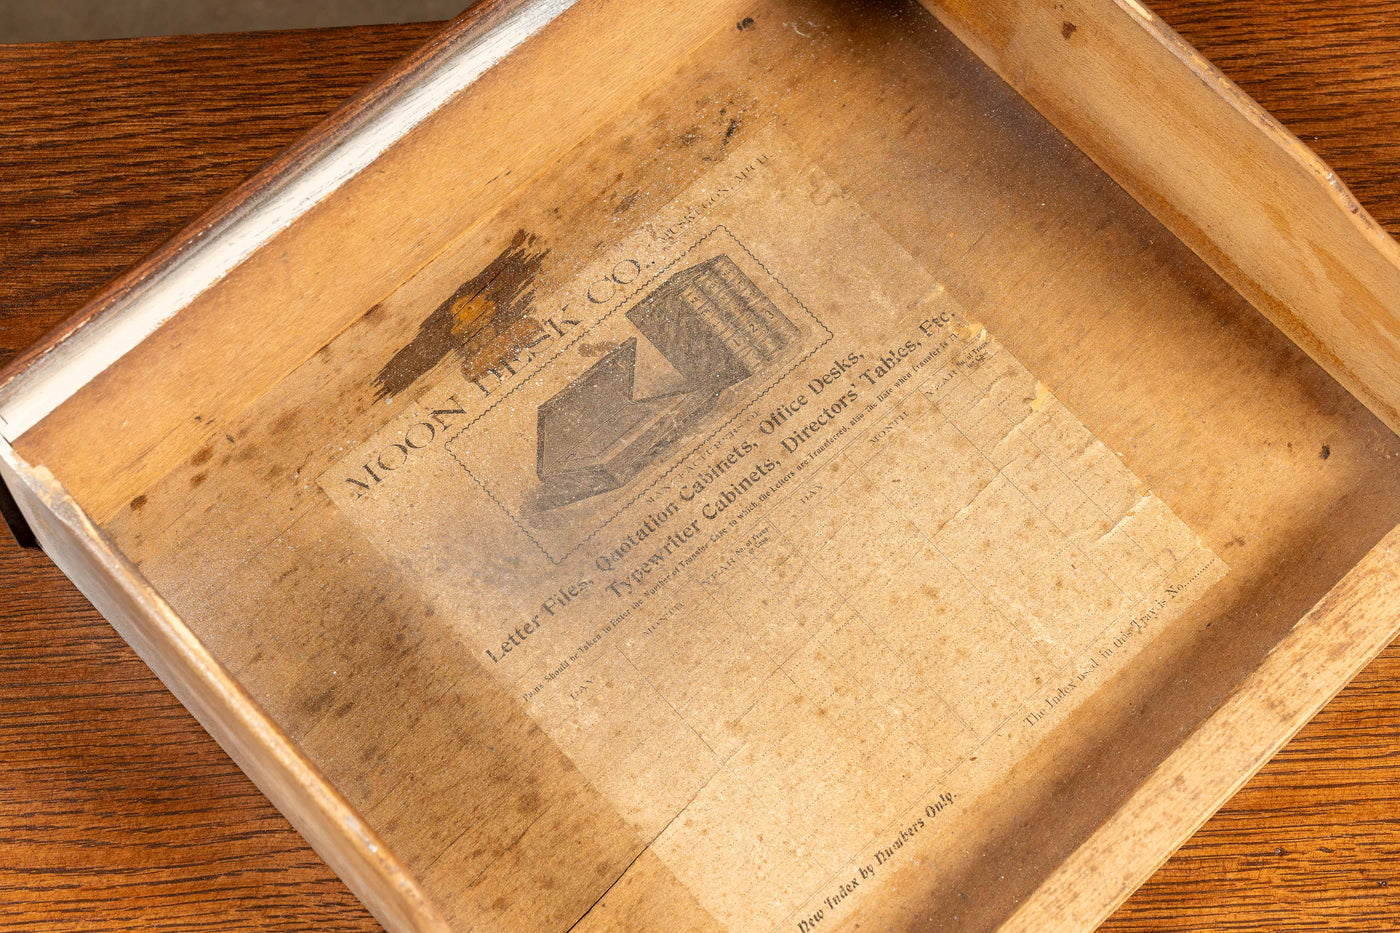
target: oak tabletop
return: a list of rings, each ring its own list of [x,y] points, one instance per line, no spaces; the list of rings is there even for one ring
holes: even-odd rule
[[[23,551],[0,540],[0,929],[20,931],[374,931],[376,922],[42,553]],[[155,248],[355,91],[431,35],[438,26],[420,25],[0,47],[0,364],[73,312],[106,281]],[[1154,931],[1400,931],[1400,642],[1377,659],[1133,896],[1103,928],[1118,933]],[[1152,7],[1324,157],[1393,236],[1400,228],[1400,0],[1154,0]]]

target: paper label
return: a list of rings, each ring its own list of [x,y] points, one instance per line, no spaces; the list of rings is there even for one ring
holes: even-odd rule
[[[530,338],[490,366],[434,368],[414,406],[318,479],[323,489],[376,546],[411,575],[533,717],[721,923],[734,930],[829,928],[902,859],[936,844],[936,821],[970,789],[955,774],[960,763],[995,742],[1008,762],[1033,745],[1045,719],[1063,715],[1226,572],[1181,521],[920,266],[783,139],[772,135],[739,152],[557,294],[532,300]]]

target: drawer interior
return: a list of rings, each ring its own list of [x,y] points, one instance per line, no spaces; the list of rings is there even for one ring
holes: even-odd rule
[[[748,929],[736,919],[771,915],[779,929],[830,929],[856,915],[907,924],[945,918],[941,929],[995,927],[1225,699],[1297,622],[1400,518],[1400,439],[918,5],[822,0],[656,5],[654,48],[624,48],[605,4],[576,7],[20,437],[18,454],[51,470],[215,655],[395,850],[450,921],[562,931],[625,921],[661,928]],[[462,511],[459,490],[483,487],[513,519],[538,506],[491,462],[520,420],[547,353],[595,354],[587,374],[630,365],[621,406],[677,396],[677,376],[691,378],[660,336],[642,330],[667,359],[637,361],[603,306],[623,309],[657,283],[648,264],[735,276],[768,295],[811,350],[757,397],[740,385],[721,403],[750,414],[755,441],[804,458],[825,440],[797,435],[846,387],[874,407],[847,439],[907,430],[917,408],[896,407],[914,389],[934,399],[938,361],[896,386],[928,348],[899,353],[912,331],[878,316],[958,317],[950,354],[972,367],[978,346],[1032,378],[1036,415],[1053,403],[1080,440],[1065,456],[1092,478],[1127,475],[1212,557],[1210,580],[1165,624],[1134,627],[1102,674],[1081,679],[1090,650],[1055,659],[1032,689],[926,777],[918,805],[865,835],[808,826],[795,846],[821,849],[808,884],[785,882],[781,859],[757,845],[734,864],[700,865],[666,842],[681,822],[727,831],[744,805],[764,810],[733,832],[789,822],[793,810],[840,803],[884,807],[887,771],[872,775],[868,792],[834,762],[865,744],[809,761],[802,781],[783,785],[782,767],[721,770],[756,799],[699,794],[652,813],[637,800],[664,763],[684,758],[686,735],[619,713],[615,721],[573,697],[591,678],[541,680],[540,695],[498,658],[525,650],[517,619],[484,637],[482,608],[538,596],[605,623],[616,594],[599,591],[634,566],[618,548],[651,520],[622,506],[597,535],[533,527],[545,560]],[[738,562],[758,556],[763,535],[753,529],[808,503],[774,495],[736,523],[714,554],[741,538]],[[811,505],[850,512],[851,522],[915,522],[923,499],[897,497]],[[904,453],[886,465],[906,487],[944,481],[943,452]],[[593,656],[661,624],[665,590],[618,625]],[[866,538],[831,566],[917,568]],[[713,450],[725,426],[707,411],[666,415]],[[669,662],[704,666],[751,643],[720,637]],[[852,592],[907,594],[928,582],[915,576],[864,579]],[[638,447],[589,461],[625,489]],[[613,410],[571,429],[569,454],[611,427]],[[1028,552],[993,543],[980,560],[1021,573]],[[973,633],[958,648],[993,675],[1003,660]],[[833,368],[832,388],[806,391],[803,416],[780,410]],[[588,593],[571,592],[583,554],[599,572]],[[745,753],[691,729],[717,760]],[[867,826],[834,804],[824,823]],[[1057,713],[1056,683],[1083,684]],[[675,444],[650,449],[658,464],[681,460]],[[874,882],[845,889],[873,859]],[[1037,539],[1049,564],[1062,538]]]

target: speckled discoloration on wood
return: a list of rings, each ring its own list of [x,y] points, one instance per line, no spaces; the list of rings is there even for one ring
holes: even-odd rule
[[[1310,835],[1315,844],[1303,859],[1302,848],[1292,843],[1296,831],[1289,828],[1297,816],[1277,812],[1266,829],[1250,830],[1248,839],[1234,843],[1237,863],[1250,871],[1268,872],[1268,876],[1294,885],[1285,891],[1307,892],[1322,898],[1351,884],[1349,896],[1337,894],[1331,902],[1331,908],[1313,913],[1303,910],[1301,920],[1298,911],[1278,906],[1290,896],[1273,894],[1264,884],[1243,884],[1218,881],[1211,867],[1214,861],[1202,867],[1199,874],[1195,869],[1183,868],[1183,859],[1177,859],[1168,867],[1165,877],[1181,877],[1184,883],[1164,888],[1149,886],[1138,899],[1130,903],[1118,929],[1162,929],[1181,924],[1180,910],[1212,911],[1203,922],[1198,916],[1187,922],[1193,926],[1218,926],[1222,928],[1256,929],[1269,924],[1287,930],[1292,923],[1300,929],[1308,928],[1309,918],[1325,917],[1343,922],[1339,917],[1354,916],[1357,925],[1370,924],[1377,929],[1387,929],[1385,888],[1379,883],[1390,879],[1371,875],[1364,867],[1367,853],[1348,848],[1357,840],[1365,840],[1368,847],[1384,853],[1394,842],[1382,825],[1366,823],[1366,814],[1375,814],[1379,797],[1367,795],[1357,796],[1338,790],[1339,785],[1352,783],[1349,778],[1338,778],[1326,773],[1316,779],[1331,799],[1342,798],[1337,804],[1360,819],[1344,831],[1327,828],[1328,824],[1337,819],[1336,813],[1319,808],[1309,819],[1318,820],[1317,827]],[[1353,468],[1358,448],[1329,434],[1299,441],[1290,448],[1291,441],[1280,440],[1278,448],[1262,447],[1258,451],[1261,456],[1282,458],[1282,462],[1300,465],[1306,460],[1318,469]],[[188,449],[179,473],[185,489],[190,489],[196,477],[206,475],[197,485],[201,494],[213,488],[206,471],[225,457],[232,457],[237,446],[243,444],[244,438],[228,434],[226,440],[217,430],[210,433],[212,437]],[[1375,738],[1383,729],[1367,728],[1365,738],[1360,738],[1343,728],[1336,732],[1327,732],[1328,723],[1324,722],[1305,731],[1301,747],[1310,751],[1318,743],[1363,741],[1384,749],[1383,739]],[[330,920],[319,914],[309,921],[289,906],[271,922],[278,923],[285,916],[288,929],[311,928],[340,928],[334,924],[343,923],[352,929],[357,922],[349,911]],[[1257,816],[1260,811],[1254,808],[1288,800],[1278,790],[1259,791],[1265,796],[1263,801],[1237,803],[1243,810],[1227,809],[1225,816],[1218,823],[1226,826]],[[145,490],[123,501],[119,507],[152,517],[146,520],[154,521],[164,508],[159,497],[149,497]],[[302,698],[305,716],[314,718],[338,709],[331,695],[320,690]],[[1259,537],[1241,527],[1219,537],[1219,544],[1234,552],[1259,546]],[[1346,522],[1356,522],[1375,503],[1358,487],[1358,495],[1344,497]],[[240,464],[256,463],[261,471],[283,475],[288,465],[279,458],[245,454]],[[1310,555],[1300,551],[1279,563],[1283,573],[1309,567]],[[623,876],[634,883],[656,884],[663,888],[664,875],[656,879],[646,872],[646,862],[637,862],[638,874]],[[637,901],[623,899],[619,907],[617,901],[604,898],[598,909],[605,907],[624,911],[621,915],[633,920]],[[268,925],[266,917],[253,915],[240,919],[237,915],[228,923],[218,924],[222,929],[247,921],[249,928],[265,929]],[[1057,27],[1060,37],[1067,41],[1079,42],[1085,39],[1083,22],[1076,20],[1075,29],[1065,36],[1062,22]],[[1344,547],[1325,558],[1334,571],[1348,563]],[[1223,20],[1220,30],[1232,36],[1244,18],[1244,13]],[[1272,365],[1282,368],[1290,367],[1298,357],[1290,352],[1282,352],[1272,359]],[[1335,396],[1324,390],[1311,397],[1325,408],[1334,403]],[[733,29],[733,22],[727,25],[734,32],[762,32],[764,25],[761,15],[749,28]],[[1035,354],[1036,339],[1027,334],[1021,338],[1025,346],[1017,351]],[[1139,449],[1131,454],[1138,463],[1150,464],[1153,454]],[[20,627],[18,637],[42,638],[49,633]],[[130,910],[129,901],[108,899],[111,911]],[[296,430],[295,425],[273,418],[268,427],[280,424],[279,433]],[[1346,120],[1344,111],[1328,108],[1326,121]],[[1384,690],[1377,681],[1366,688],[1372,697],[1384,695]],[[1339,879],[1320,891],[1317,881],[1321,876]],[[1221,896],[1221,902],[1211,905],[1204,903],[1205,893]],[[1288,65],[1291,82],[1301,67],[1292,59]],[[627,886],[621,883],[612,890],[619,896],[626,894]],[[1331,453],[1324,463],[1319,453],[1324,444]],[[1217,843],[1212,840],[1205,852],[1218,853]],[[184,926],[203,921],[186,915]],[[259,890],[282,891],[280,883]],[[1210,884],[1200,884],[1200,874],[1209,875]],[[1184,864],[1190,865],[1191,847],[1187,847]],[[1317,871],[1318,866],[1324,863],[1333,867],[1328,871]],[[1350,151],[1340,144],[1338,148],[1345,159]],[[1267,330],[1248,331],[1254,337],[1266,334]],[[1305,774],[1293,773],[1293,779],[1309,780]],[[1366,773],[1377,775],[1379,766],[1372,766]],[[1358,191],[1365,188],[1349,178]],[[1256,859],[1253,854],[1257,850],[1266,852]],[[1346,862],[1338,862],[1339,854],[1348,858]],[[1366,447],[1371,441],[1362,439],[1361,447]],[[1295,42],[1292,38],[1282,37],[1280,41]],[[1119,427],[1126,438],[1131,433]],[[1179,489],[1177,496],[1190,495]],[[1222,523],[1221,532],[1231,531]],[[1317,382],[1312,391],[1326,383]],[[157,742],[164,741],[164,736],[152,739]],[[892,211],[887,216],[898,216],[898,211]],[[1113,431],[1111,418],[1105,421]],[[1318,729],[1323,730],[1320,737],[1314,736]],[[1260,68],[1265,73],[1271,65]],[[591,917],[606,916],[597,912]],[[1384,726],[1382,718],[1374,720]],[[522,798],[521,807],[529,803]],[[1144,906],[1142,896],[1149,898]],[[201,456],[205,462],[195,463]],[[1260,787],[1257,780],[1252,787]],[[1266,778],[1264,787],[1270,787]]]

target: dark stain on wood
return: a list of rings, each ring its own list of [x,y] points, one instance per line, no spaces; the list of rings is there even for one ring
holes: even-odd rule
[[[537,247],[538,237],[522,229],[516,233],[509,245],[481,271],[464,283],[423,321],[416,336],[393,356],[375,378],[375,399],[379,400],[400,394],[452,352],[461,357],[466,367],[493,338],[510,330],[527,315],[534,297],[533,284],[550,250]]]
[[[0,544],[0,575],[13,594],[0,610],[11,699],[0,740],[7,765],[33,779],[3,801],[17,859],[6,902],[14,913],[41,919],[81,911],[85,930],[129,929],[136,910],[147,928],[216,929],[226,933],[288,929],[364,933],[382,929],[45,556]],[[0,179],[0,227],[11,233],[0,336],[0,359],[9,358],[70,312],[84,296],[172,235],[213,197],[239,181],[350,93],[438,27],[417,25],[0,48],[4,61],[7,170]],[[1123,933],[1173,924],[1237,932],[1315,930],[1324,911],[1334,926],[1384,924],[1387,905],[1352,880],[1395,857],[1396,744],[1391,722],[1400,700],[1400,647],[1392,647],[1182,850],[1104,929]],[[1396,30],[1355,17],[1349,4],[1162,0],[1151,6],[1317,148],[1391,231],[1400,231],[1400,173],[1394,170],[1396,74],[1370,67],[1398,47]],[[1324,857],[1249,861],[1275,836]],[[41,666],[67,690],[40,690],[22,677]],[[1334,81],[1349,89],[1343,97],[1316,92]],[[1282,11],[1297,28],[1270,30]],[[53,158],[77,142],[83,158]],[[56,716],[82,728],[46,729]],[[1357,756],[1358,734],[1370,744]]]
[[[614,216],[619,216],[631,209],[640,194],[635,191],[621,197],[613,211]]]

